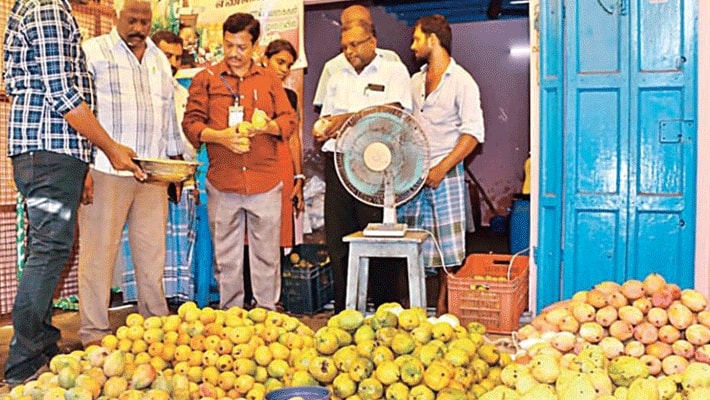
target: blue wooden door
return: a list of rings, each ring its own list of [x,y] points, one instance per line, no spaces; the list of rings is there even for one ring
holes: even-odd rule
[[[694,286],[696,215],[697,121],[697,0],[673,1],[645,0],[640,1],[631,21],[631,41],[636,45],[630,57],[634,70],[631,76],[632,116],[632,172],[629,180],[631,188],[629,195],[630,220],[627,277],[641,278],[652,272],[661,272],[668,281],[677,283],[684,288]]]
[[[622,281],[633,278],[642,278],[651,272],[660,272],[670,281],[687,288],[693,285],[695,220],[696,120],[695,24],[696,6],[693,0],[587,0],[565,2],[563,10],[564,60],[564,133],[562,137],[562,193],[561,294],[563,299],[602,280]]]
[[[630,96],[629,89],[629,18],[618,13],[608,13],[595,1],[569,1],[566,10],[565,118],[564,153],[564,187],[563,298],[568,297],[581,288],[588,288],[591,283],[602,279],[621,280],[625,274],[628,215],[628,183],[630,154],[629,129]]]

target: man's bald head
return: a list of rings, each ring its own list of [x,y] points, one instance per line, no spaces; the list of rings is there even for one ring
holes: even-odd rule
[[[372,18],[370,12],[368,8],[361,5],[353,5],[344,9],[341,14],[340,19],[341,26],[345,26],[351,24],[353,21],[360,20],[367,22],[371,24],[372,22]]]

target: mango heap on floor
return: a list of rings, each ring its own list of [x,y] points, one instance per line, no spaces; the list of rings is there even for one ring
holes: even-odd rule
[[[511,361],[511,355],[486,342],[483,326],[474,323],[466,327],[459,326],[456,317],[428,318],[424,309],[404,309],[397,304],[382,305],[371,317],[350,309],[330,318],[326,326],[315,332],[295,317],[261,308],[218,310],[208,307],[199,309],[192,301],[179,306],[177,315],[144,318],[136,312],[127,316],[125,325],[117,329],[116,334],[104,337],[100,345],[54,357],[50,364],[50,370],[35,381],[14,388],[6,398],[125,399],[214,399],[239,398],[262,400],[269,391],[283,387],[319,385],[329,388],[334,398],[375,399],[386,397],[406,399],[410,394],[433,399],[438,396],[462,397],[469,393],[482,394],[499,384],[501,368]]]
[[[329,318],[326,326],[315,332],[292,316],[258,308],[247,311],[237,307],[229,310],[200,309],[191,301],[180,306],[177,315],[145,318],[132,313],[114,335],[105,336],[100,345],[52,358],[49,371],[35,381],[16,387],[4,398],[81,399],[217,399],[238,398],[261,400],[271,391],[282,387],[319,385],[329,388],[333,399],[367,400],[504,399],[598,399],[659,400],[710,399],[710,336],[706,334],[710,321],[705,298],[691,289],[681,290],[655,274],[645,280],[617,284],[606,282],[544,310],[528,325],[516,332],[517,354],[502,351],[485,336],[485,327],[475,322],[460,327],[456,316],[428,317],[421,308],[405,309],[394,303],[382,305],[369,317],[350,309]]]

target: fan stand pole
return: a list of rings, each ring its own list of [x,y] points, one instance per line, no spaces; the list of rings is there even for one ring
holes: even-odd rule
[[[384,207],[383,212],[383,224],[392,225],[396,223],[396,216],[395,197],[394,190],[393,177],[391,172],[388,168],[384,173],[384,196],[383,203]]]
[[[407,229],[406,224],[398,224],[396,221],[396,208],[393,177],[392,172],[388,169],[384,171],[383,221],[381,224],[375,223],[370,223],[363,231],[364,236],[384,236],[401,237],[405,236]]]

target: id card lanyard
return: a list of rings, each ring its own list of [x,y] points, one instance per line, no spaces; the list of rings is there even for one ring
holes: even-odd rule
[[[239,98],[239,94],[235,92],[231,86],[227,82],[223,75],[220,75],[220,78],[225,86],[229,91],[234,98],[234,105],[229,107],[228,122],[228,126],[233,126],[244,120],[244,108],[240,105]]]

